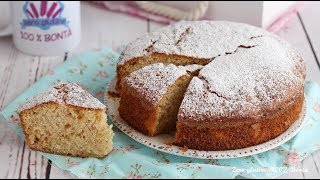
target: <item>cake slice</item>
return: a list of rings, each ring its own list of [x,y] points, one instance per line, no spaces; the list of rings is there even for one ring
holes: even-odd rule
[[[172,64],[166,65],[160,63],[156,63],[137,70],[128,76],[123,83],[123,91],[121,91],[121,96],[119,110],[120,116],[133,127],[143,133],[150,136],[169,132],[175,129],[178,111],[185,91],[192,77],[191,73],[198,71],[198,69],[202,67],[197,65],[185,67],[186,66],[176,66]]]
[[[19,114],[27,143],[32,150],[36,150],[44,152],[57,154],[84,157],[103,157],[109,153],[112,149],[112,138],[113,136],[112,127],[107,125],[106,121],[105,106],[99,101],[75,83],[60,83],[55,85],[46,91],[33,97],[20,107]]]

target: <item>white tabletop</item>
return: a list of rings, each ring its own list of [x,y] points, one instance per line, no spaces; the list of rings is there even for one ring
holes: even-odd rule
[[[118,13],[110,12],[92,5],[85,2],[81,4],[82,6],[82,38],[81,43],[75,51],[64,56],[54,57],[47,57],[31,56],[21,52],[14,47],[11,37],[0,37],[0,110],[8,104],[18,95],[36,81],[43,75],[46,74],[57,65],[61,63],[71,56],[86,49],[98,48],[104,45],[115,48],[125,44],[138,37],[164,25]],[[67,172],[61,170],[49,161],[41,156],[35,151],[31,151],[28,147],[6,123],[1,120],[0,127],[0,178],[76,178]],[[307,79],[320,82],[320,2],[315,3],[309,3],[298,13],[293,15],[289,22],[276,33],[288,41],[302,53],[307,65]],[[305,173],[299,172],[285,174],[280,178],[320,178],[320,153],[319,151],[312,154],[299,164],[296,168],[304,168],[309,170]]]

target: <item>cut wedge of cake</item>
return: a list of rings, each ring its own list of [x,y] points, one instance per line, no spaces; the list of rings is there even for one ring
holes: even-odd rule
[[[119,109],[120,116],[128,122],[129,124],[143,133],[151,136],[172,131],[175,127],[179,107],[187,87],[192,77],[191,73],[196,71],[203,66],[198,65],[190,66],[176,66],[172,64],[166,65],[161,63],[157,63],[145,67],[139,70],[134,72],[127,77],[123,83],[123,90],[121,93],[121,97]]]
[[[105,106],[99,101],[75,83],[61,83],[55,85],[46,91],[33,97],[20,107],[19,114],[24,133],[26,137],[26,141],[32,150],[36,150],[49,153],[85,157],[103,157],[109,153],[112,149],[112,138],[113,136],[112,127],[107,125],[106,121]]]

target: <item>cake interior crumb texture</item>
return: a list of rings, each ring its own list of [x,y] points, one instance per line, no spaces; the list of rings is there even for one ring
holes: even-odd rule
[[[63,105],[53,102],[43,103],[30,109],[21,112],[20,117],[26,138],[27,144],[34,150],[38,150],[49,153],[85,157],[103,157],[109,153],[112,149],[112,141],[113,133],[111,127],[106,124],[106,115],[103,109],[91,109],[73,106],[71,105]]]
[[[158,105],[156,117],[155,134],[158,134],[166,132],[167,133],[174,130],[176,125],[178,111],[183,98],[185,92],[192,77],[193,76],[185,75],[178,79],[173,85],[169,87],[167,93],[163,96]]]
[[[199,66],[190,66],[186,67],[182,66],[176,66],[172,64],[166,65],[161,63],[157,63],[145,67],[133,73],[127,77],[122,86],[127,90],[121,92],[119,111],[120,116],[128,122],[132,126],[139,130],[143,133],[152,136],[163,133],[166,133],[174,130],[177,119],[177,114],[185,92],[192,77],[190,74],[202,67]],[[144,93],[146,89],[151,93]]]

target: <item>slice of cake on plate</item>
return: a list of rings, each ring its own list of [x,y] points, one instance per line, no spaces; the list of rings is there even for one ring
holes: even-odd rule
[[[179,66],[171,64],[166,65],[162,63],[157,63],[145,67],[138,70],[129,75],[124,81],[122,85],[124,90],[121,93],[121,97],[119,109],[119,113],[122,118],[126,120],[129,124],[143,133],[151,136],[172,131],[175,127],[175,123],[177,119],[177,113],[185,91],[192,77],[192,74],[196,73],[203,67],[199,65]]]
[[[33,97],[20,107],[19,114],[24,133],[26,137],[26,141],[32,150],[36,150],[44,152],[65,155],[84,157],[103,157],[109,153],[113,148],[112,143],[113,132],[111,127],[106,122],[105,105],[88,93],[75,83],[60,83],[55,85],[46,91],[39,94]]]

